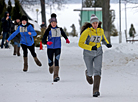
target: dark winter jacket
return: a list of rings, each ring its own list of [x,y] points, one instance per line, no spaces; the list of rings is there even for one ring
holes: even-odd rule
[[[28,24],[25,26],[22,25],[18,26],[17,30],[8,38],[8,41],[12,40],[19,32],[21,36],[21,38],[20,43],[28,46],[32,46],[34,43],[33,35],[34,36],[38,35],[37,34],[34,29],[30,23],[26,23]],[[28,32],[31,32],[31,35],[28,34]]]
[[[41,24],[40,27],[42,28],[46,28],[46,25],[45,24]]]
[[[1,21],[2,21],[2,24],[3,32],[10,32],[11,26],[11,21],[10,17],[7,21],[6,19],[8,12],[5,12],[5,14]]]
[[[54,42],[52,43],[54,44],[48,45],[47,46],[47,48],[50,49],[54,49],[61,48],[61,35],[66,39],[68,39],[65,33],[62,28],[58,27],[52,28],[54,27],[49,26],[51,27],[47,27],[49,28],[46,30],[44,35],[42,41],[44,44],[47,44],[47,37],[48,37],[48,41]]]
[[[18,24],[15,20],[15,23],[12,23],[11,26],[11,33],[15,32],[20,24],[20,21]],[[20,43],[20,37],[21,37],[19,32],[13,39],[14,42]]]
[[[131,25],[131,29],[130,27],[129,33],[130,37],[135,37],[136,32],[134,27],[132,23]]]

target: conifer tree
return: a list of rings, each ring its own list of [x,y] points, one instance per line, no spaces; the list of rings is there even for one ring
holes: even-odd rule
[[[20,18],[21,18],[22,15],[20,9],[20,5],[19,0],[14,0],[15,2],[15,6],[12,11],[12,18],[14,21],[17,17]]]
[[[12,7],[11,0],[9,0],[8,3],[7,11],[8,11],[11,17],[12,14]]]
[[[6,5],[5,0],[0,0],[0,35],[2,31],[2,24],[1,20],[4,16],[4,14],[6,10]]]

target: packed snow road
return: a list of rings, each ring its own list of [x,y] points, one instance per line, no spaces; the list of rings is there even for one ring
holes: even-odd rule
[[[102,77],[101,84],[100,88],[101,96],[97,98],[92,98],[92,87],[86,81],[84,72],[86,68],[83,59],[82,53],[82,49],[78,48],[77,43],[73,42],[69,45],[63,44],[61,53],[60,68],[60,76],[61,80],[57,83],[53,83],[53,75],[49,74],[47,61],[46,48],[44,50],[40,50],[37,47],[36,50],[38,57],[42,62],[42,67],[38,67],[34,62],[32,57],[29,52],[29,68],[28,72],[22,72],[23,66],[23,57],[17,57],[12,55],[13,51],[13,48],[9,49],[0,49],[0,102],[138,102],[138,69],[137,71],[138,63],[138,44],[113,44],[113,49],[107,49],[104,45],[103,47],[104,53],[103,60]],[[22,55],[22,50],[21,53]]]

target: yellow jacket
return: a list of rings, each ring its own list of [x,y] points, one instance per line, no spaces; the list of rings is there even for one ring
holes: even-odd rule
[[[82,48],[86,50],[87,50],[91,51],[93,46],[97,45],[97,48],[101,47],[101,42],[102,40],[104,44],[109,44],[109,43],[104,34],[104,30],[101,28],[97,28],[97,30],[96,30],[92,28],[88,28],[84,31],[83,32],[80,37],[79,42],[79,44],[78,45]]]

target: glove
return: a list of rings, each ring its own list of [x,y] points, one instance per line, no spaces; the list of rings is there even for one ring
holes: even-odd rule
[[[47,45],[50,45],[54,43],[50,41],[49,41],[48,40]]]
[[[93,46],[92,49],[93,50],[97,50],[97,46]]]
[[[109,48],[111,48],[113,46],[110,44],[105,45]]]
[[[67,39],[66,38],[66,43],[70,44],[69,43],[71,42]]]

